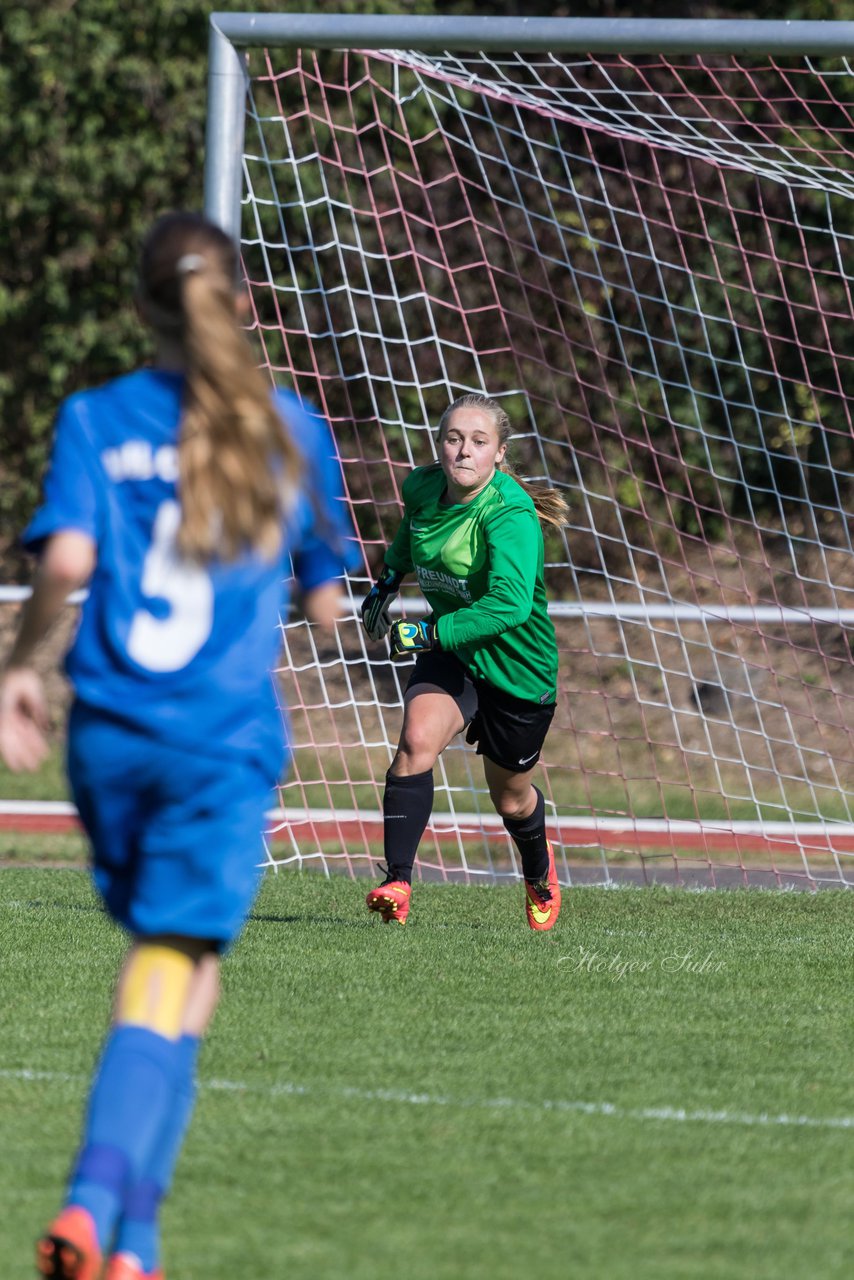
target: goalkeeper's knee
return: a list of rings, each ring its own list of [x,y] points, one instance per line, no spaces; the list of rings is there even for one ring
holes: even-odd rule
[[[176,1040],[180,1037],[196,962],[193,956],[179,947],[162,942],[139,942],[131,952],[125,965],[116,1004],[115,1024],[142,1026],[168,1039]]]

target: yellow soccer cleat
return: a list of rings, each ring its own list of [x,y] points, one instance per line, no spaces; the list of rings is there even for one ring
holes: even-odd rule
[[[561,906],[561,889],[558,881],[552,844],[548,841],[549,861],[547,875],[537,883],[525,881],[526,899],[526,914],[529,927],[536,931],[545,931],[551,929],[557,921]]]

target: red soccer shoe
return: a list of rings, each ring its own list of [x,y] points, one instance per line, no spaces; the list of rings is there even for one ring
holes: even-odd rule
[[[410,907],[411,885],[401,880],[388,880],[378,887],[371,890],[366,897],[366,904],[369,910],[380,913],[384,923],[396,922],[401,926],[405,925]]]
[[[68,1206],[53,1221],[36,1245],[36,1265],[40,1275],[57,1280],[99,1280],[101,1273],[102,1257],[92,1218],[88,1211],[77,1206]]]

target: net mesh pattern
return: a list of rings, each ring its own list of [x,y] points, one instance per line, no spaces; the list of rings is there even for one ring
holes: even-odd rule
[[[288,815],[270,857],[366,869],[378,855],[381,785],[398,737],[405,669],[390,666],[383,646],[366,645],[354,616],[398,522],[404,476],[435,456],[434,426],[450,399],[474,389],[499,397],[515,425],[511,456],[521,473],[559,488],[572,511],[566,532],[546,531],[547,578],[562,659],[557,715],[543,755],[543,785],[564,879],[669,879],[698,883],[846,883],[851,877],[852,669],[849,639],[854,610],[850,508],[852,473],[851,245],[854,234],[854,77],[847,61],[654,58],[259,52],[254,58],[246,142],[243,256],[264,361],[270,372],[322,407],[334,430],[366,567],[350,581],[355,613],[327,640],[296,619],[283,627],[282,699],[291,709],[295,765],[280,797]],[[519,864],[487,797],[478,758],[455,742],[437,767],[437,810],[420,852],[422,874],[467,878],[517,876]],[[417,617],[418,600],[404,592],[404,610]]]

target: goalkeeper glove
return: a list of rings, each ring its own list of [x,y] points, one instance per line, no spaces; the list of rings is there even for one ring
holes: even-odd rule
[[[426,619],[416,622],[397,621],[391,625],[390,632],[391,659],[396,662],[439,647],[434,624]]]
[[[381,574],[361,605],[361,614],[363,626],[369,638],[375,641],[382,639],[388,632],[391,625],[388,609],[390,601],[398,594],[404,575],[385,565]]]

